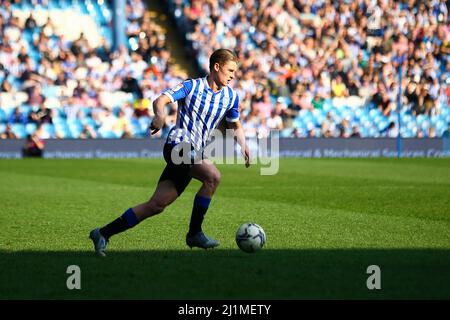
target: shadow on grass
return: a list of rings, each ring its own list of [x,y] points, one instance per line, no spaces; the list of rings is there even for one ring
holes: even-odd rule
[[[110,251],[107,258],[99,258],[89,252],[0,251],[0,299],[190,299],[349,299],[450,299],[450,250],[418,249],[373,250],[351,249],[329,250],[263,250],[254,254],[246,254],[237,250],[217,250],[197,250],[163,251]],[[78,265],[81,270],[81,290],[67,290],[66,280],[71,274],[66,273],[69,265]],[[366,268],[371,265],[378,265],[381,270],[381,290],[368,290],[366,283],[369,276]]]

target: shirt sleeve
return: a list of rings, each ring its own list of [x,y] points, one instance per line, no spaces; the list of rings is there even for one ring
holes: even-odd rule
[[[176,86],[172,88],[166,90],[161,93],[169,97],[172,103],[181,99],[185,98],[190,92],[192,88],[192,81],[193,80],[189,79],[185,81],[180,83]]]
[[[226,120],[229,122],[237,122],[239,119],[239,97],[236,93],[236,97],[234,101],[233,105],[226,113]]]

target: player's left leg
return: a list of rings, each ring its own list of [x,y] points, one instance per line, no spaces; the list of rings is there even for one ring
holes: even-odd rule
[[[188,233],[186,239],[187,244],[192,248],[194,246],[204,248],[210,248],[218,246],[219,242],[204,235],[202,228],[202,224],[212,198],[220,182],[221,176],[219,171],[211,161],[206,158],[199,163],[193,165],[190,170],[190,175],[194,178],[201,181],[202,185],[195,197]]]
[[[109,238],[114,235],[134,227],[140,222],[147,218],[160,213],[178,197],[178,192],[174,182],[168,180],[164,180],[159,182],[155,191],[149,201],[128,209],[119,217],[103,227],[94,229],[90,233],[89,238],[93,241],[96,253],[101,256],[106,256],[105,252],[109,241]]]

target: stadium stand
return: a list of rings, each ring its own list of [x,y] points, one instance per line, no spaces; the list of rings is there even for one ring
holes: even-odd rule
[[[187,46],[202,72],[206,74],[208,54],[221,46],[237,51],[242,63],[234,85],[240,96],[244,127],[248,137],[265,137],[274,129],[280,130],[282,137],[393,137],[397,135],[397,96],[400,87],[397,75],[399,57],[403,57],[402,106],[400,113],[402,137],[441,137],[450,124],[450,31],[446,1],[342,0],[295,1],[237,0],[167,0],[168,7],[175,20],[179,32],[185,34]],[[23,138],[37,131],[41,138],[108,138],[147,137],[152,115],[151,101],[164,89],[175,85],[188,76],[174,68],[164,32],[150,17],[142,0],[126,0],[127,44],[116,52],[112,51],[112,10],[110,2],[105,0],[0,0],[0,138]],[[164,136],[175,120],[176,104],[169,106],[166,127],[158,136]]]
[[[173,86],[188,76],[173,69],[170,53],[167,49],[164,31],[152,22],[142,0],[128,0],[126,5],[127,19],[127,45],[116,52],[111,51],[112,37],[112,9],[109,1],[75,0],[42,1],[38,0],[2,1],[0,11],[1,40],[0,45],[0,138],[24,138],[29,134],[38,131],[42,138],[105,138],[142,137],[147,135],[152,113],[151,102],[160,91],[168,86]]]
[[[279,118],[283,120],[282,136],[347,137],[358,131],[362,137],[396,136],[397,114],[396,110],[399,82],[397,76],[398,58],[404,56],[402,86],[401,133],[402,137],[440,137],[446,129],[449,122],[450,46],[450,34],[447,3],[443,0],[424,1],[365,0],[349,1],[345,0],[293,1],[243,0],[212,1],[202,0],[169,0],[169,8],[180,30],[186,30],[186,42],[202,70],[206,72],[208,65],[207,58],[212,51],[220,47],[234,48],[242,61],[241,73],[237,76],[241,81],[236,83],[242,101],[248,134],[255,135],[255,131],[261,131],[263,136],[270,129],[281,128]],[[270,101],[262,101],[266,89],[270,94]],[[273,110],[273,115],[267,117],[266,109]]]

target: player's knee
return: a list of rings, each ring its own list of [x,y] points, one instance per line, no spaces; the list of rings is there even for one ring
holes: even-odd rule
[[[153,214],[158,214],[163,212],[165,208],[168,204],[167,202],[161,199],[151,199],[148,203],[147,208],[148,212],[150,212]]]
[[[211,173],[206,180],[205,183],[211,190],[215,190],[218,186],[220,182],[221,178],[221,176],[220,172],[216,171]]]

